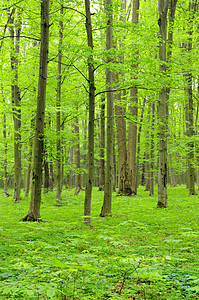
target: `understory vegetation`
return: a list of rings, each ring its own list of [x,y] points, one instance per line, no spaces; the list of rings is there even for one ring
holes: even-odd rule
[[[188,192],[184,186],[168,187],[168,199],[169,209],[157,209],[157,189],[154,197],[149,197],[144,188],[140,186],[138,196],[130,197],[117,197],[115,192],[113,196],[113,217],[99,218],[103,195],[94,187],[93,196],[91,226],[85,225],[83,216],[84,192],[74,197],[74,190],[63,190],[62,205],[56,207],[55,202],[56,197],[54,191],[42,195],[41,213],[43,222],[39,223],[19,222],[28,210],[30,199],[22,196],[22,200],[14,205],[12,197],[6,197],[1,190],[0,249],[1,254],[0,279],[0,299],[97,299],[165,299],[170,300],[199,299],[199,267],[198,263],[199,243],[199,201],[198,196],[188,196]]]

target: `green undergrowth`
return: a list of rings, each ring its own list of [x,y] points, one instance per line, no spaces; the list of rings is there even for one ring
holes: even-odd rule
[[[92,200],[92,214],[90,227],[84,224],[83,212],[84,202],[84,191],[74,197],[74,190],[63,190],[62,206],[55,206],[55,192],[42,194],[41,215],[44,222],[40,223],[19,222],[28,212],[30,199],[25,199],[23,195],[20,203],[14,204],[12,197],[5,197],[1,190],[0,223],[0,299],[93,299],[163,299],[168,300],[199,299],[199,200],[198,196],[188,196],[188,192],[183,186],[168,189],[168,209],[157,209],[157,191],[155,197],[150,197],[143,187],[139,188],[137,196],[127,197],[118,197],[113,193],[113,217],[99,218],[103,197],[103,193],[94,188]]]

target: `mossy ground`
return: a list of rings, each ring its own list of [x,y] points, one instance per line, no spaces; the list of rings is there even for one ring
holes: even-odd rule
[[[199,196],[188,196],[188,192],[183,186],[168,189],[168,209],[157,209],[157,189],[154,197],[149,197],[142,187],[138,189],[138,196],[124,197],[117,197],[113,193],[113,217],[99,218],[104,194],[94,187],[93,193],[91,227],[85,225],[83,216],[84,198],[84,191],[77,196],[73,196],[74,190],[63,190],[62,206],[56,206],[55,192],[50,192],[42,195],[41,215],[44,223],[19,222],[28,212],[30,199],[22,198],[21,202],[14,204],[12,197],[5,197],[1,190],[0,223],[0,262],[0,299],[97,299],[163,299],[168,300],[199,299]]]

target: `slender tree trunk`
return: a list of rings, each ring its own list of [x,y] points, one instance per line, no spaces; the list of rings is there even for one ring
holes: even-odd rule
[[[39,78],[38,89],[37,106],[36,121],[34,142],[33,155],[33,167],[32,188],[31,199],[29,211],[28,215],[21,220],[23,221],[41,221],[40,210],[41,199],[42,179],[42,170],[43,154],[44,132],[44,125],[45,105],[46,93],[47,71],[48,54],[49,36],[49,0],[43,0],[41,3],[41,34],[40,57],[40,63]]]
[[[7,195],[8,181],[7,164],[7,154],[8,150],[7,139],[7,124],[6,113],[4,110],[3,119],[3,130],[4,146],[4,161],[3,166],[4,172],[4,176],[3,180],[4,184],[4,193],[6,193]],[[4,106],[6,105],[5,100],[3,88],[3,86],[1,86],[2,97]]]
[[[106,173],[105,178],[104,199],[103,204],[100,215],[102,217],[109,216],[111,215],[112,199],[112,187],[113,165],[113,96],[111,84],[112,84],[112,74],[111,70],[108,68],[106,69],[107,101],[107,135],[106,158]],[[105,7],[107,14],[108,22],[107,20],[106,39],[106,48],[108,52],[111,49],[113,44],[112,41],[112,0],[106,0]],[[111,63],[112,59],[109,54],[107,57],[107,63]]]
[[[76,173],[76,186],[75,195],[78,195],[81,190],[81,175],[80,171],[81,167],[80,156],[80,142],[79,125],[79,121],[77,116],[76,118],[76,124],[74,125],[75,139],[76,140],[75,145],[75,155]]]
[[[142,106],[142,109],[140,119],[138,132],[137,145],[138,145],[137,148],[137,158],[136,167],[137,165],[136,172],[136,192],[139,185],[139,167],[140,151],[140,142],[142,126],[144,114],[144,111],[146,102],[146,98],[144,98]]]
[[[99,189],[100,191],[104,190],[105,178],[105,160],[104,156],[105,142],[105,98],[103,95],[101,106],[100,124],[100,157],[99,164],[100,162],[99,171]]]
[[[15,25],[14,23],[14,18],[10,18],[10,22],[11,25],[10,32],[12,40],[11,67],[13,71],[12,95],[13,109],[14,131],[14,196],[15,202],[16,202],[20,201],[21,183],[21,103],[20,92],[18,84],[18,69],[19,63],[18,59],[19,51],[19,46],[21,27],[20,18],[20,14],[17,15],[18,19],[16,24]],[[16,28],[16,32],[14,32],[14,24],[15,26]],[[15,33],[16,34],[16,38],[14,38]]]
[[[8,150],[7,145],[7,130],[6,121],[6,117],[5,112],[3,116],[4,120],[4,127],[3,131],[4,143],[4,156],[5,154],[4,163],[4,193],[7,193],[7,189],[8,185],[7,187],[8,182],[7,180],[8,176],[7,169],[7,148]]]
[[[44,168],[44,192],[47,193],[48,193],[50,186],[50,182],[49,167],[48,155],[46,150],[45,149],[45,145],[44,148],[43,162]]]
[[[131,196],[132,194],[131,181],[130,170],[129,166],[127,162],[127,158],[126,137],[126,123],[124,117],[124,108],[122,107],[121,98],[121,93],[116,94],[116,103],[115,107],[116,123],[117,134],[118,156],[118,195],[122,195]]]
[[[129,127],[128,148],[128,163],[130,168],[131,180],[131,184],[132,192],[135,196],[137,194],[136,179],[136,167],[137,169],[136,162],[136,158],[137,138],[137,127],[138,107],[138,91],[137,87],[133,87],[130,92],[130,96],[132,104],[131,104],[130,108],[130,112],[132,116],[135,121],[129,123]],[[139,0],[133,0],[133,4],[132,21],[133,24],[138,24],[139,18]],[[132,69],[136,70],[138,66],[138,64],[134,64]],[[137,59],[138,57],[138,52],[137,50],[134,54]]]
[[[69,178],[69,189],[72,189],[73,184],[72,180],[73,182],[73,146],[71,146],[70,150],[70,154],[69,161],[70,165]]]
[[[62,152],[61,147],[61,128],[60,123],[61,115],[60,111],[61,105],[61,81],[62,77],[61,72],[62,52],[63,32],[63,20],[62,22],[63,14],[63,5],[61,5],[60,13],[60,17],[61,19],[59,22],[59,40],[58,59],[58,67],[57,86],[57,99],[56,103],[57,107],[56,122],[57,144],[57,176],[56,180],[57,186],[56,197],[56,201],[59,203],[61,199],[62,185],[61,178],[62,178],[61,174],[62,170],[62,165],[61,167],[62,160],[61,156]]]
[[[93,57],[92,52],[88,59],[88,70],[89,76],[88,80],[89,84],[89,114],[88,137],[88,171],[86,189],[85,193],[84,210],[85,222],[89,224],[90,224],[91,207],[92,189],[93,185],[94,163],[94,129],[95,107],[95,95],[94,72],[94,66]],[[91,51],[93,50],[93,40],[91,20],[90,4],[90,0],[85,0],[86,23],[87,39],[87,44]]]
[[[54,170],[52,160],[50,163],[50,173],[49,186],[51,190],[52,191],[54,187]]]
[[[30,189],[31,172],[32,170],[32,151],[33,143],[33,139],[34,138],[30,137],[29,144],[29,151],[27,157],[27,170],[25,184],[25,197],[28,197]],[[31,126],[33,126],[33,119],[31,122]]]
[[[154,162],[154,151],[155,153],[154,139],[155,119],[155,101],[152,101],[152,112],[151,129],[151,137],[150,154],[150,191],[149,196],[154,196],[154,167],[155,169]]]
[[[195,188],[195,178],[194,157],[194,143],[193,138],[194,134],[193,121],[193,93],[192,88],[193,82],[192,77],[192,72],[190,71],[185,75],[186,83],[186,89],[188,101],[187,102],[187,136],[189,140],[188,143],[188,181],[189,195],[196,195]],[[190,1],[189,4],[189,14],[190,12],[189,21],[188,40],[187,51],[189,56],[191,55],[192,47],[193,24],[193,13],[195,13],[197,8],[197,1]],[[189,58],[190,67],[191,65],[191,59]]]
[[[159,94],[159,106],[158,110],[159,114],[159,160],[158,183],[158,202],[157,207],[167,207],[167,149],[167,106],[166,99],[167,101],[166,90],[166,82],[162,88]],[[167,16],[169,0],[158,0],[159,18],[158,22],[159,26],[159,35],[160,39],[159,44],[159,58],[161,63],[160,68],[161,75],[163,78],[166,77],[166,45],[167,23]]]

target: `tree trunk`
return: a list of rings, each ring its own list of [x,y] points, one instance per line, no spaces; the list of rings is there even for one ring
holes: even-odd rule
[[[130,172],[129,166],[127,162],[127,158],[126,139],[126,123],[124,117],[124,108],[122,107],[121,98],[121,93],[118,93],[116,99],[115,111],[116,121],[117,136],[118,154],[118,195],[124,195],[128,196],[132,195],[131,181]]]
[[[130,107],[130,112],[132,117],[135,121],[130,122],[129,125],[128,149],[128,163],[130,168],[131,180],[131,184],[132,192],[135,196],[137,194],[136,177],[136,167],[137,169],[136,162],[136,157],[137,137],[137,126],[138,106],[138,91],[137,87],[133,87],[130,92],[130,98],[132,103]],[[139,18],[139,0],[133,0],[133,4],[132,21],[133,24],[138,24]],[[139,64],[135,64],[132,66],[134,70],[136,70]],[[133,54],[138,58],[138,51],[137,51]]]
[[[142,126],[143,119],[144,115],[144,111],[146,102],[146,98],[144,98],[142,106],[142,108],[139,124],[140,124],[139,127],[138,131],[137,146],[138,144],[137,151],[137,156],[136,167],[137,165],[136,172],[136,191],[139,186],[139,167],[140,151],[140,141]]]
[[[8,184],[8,180],[7,163],[7,154],[8,150],[7,139],[7,126],[6,113],[4,110],[3,119],[3,130],[4,146],[4,161],[3,165],[4,173],[3,177],[4,187],[4,193],[7,193]],[[4,107],[5,105],[5,99],[3,90],[3,86],[1,86],[2,96]]]
[[[102,217],[109,216],[111,215],[112,199],[112,187],[113,165],[113,95],[111,86],[112,82],[112,74],[111,70],[108,68],[106,69],[107,103],[107,135],[106,158],[106,173],[105,178],[104,199],[103,204],[100,215]],[[112,0],[106,0],[105,5],[107,16],[108,22],[107,20],[106,39],[106,50],[109,51],[112,47],[112,21],[113,23],[112,16]],[[107,57],[107,63],[111,63],[112,59],[109,54]]]
[[[158,202],[157,207],[167,207],[167,149],[167,106],[166,99],[167,101],[166,90],[166,84],[165,82],[159,94],[159,110],[158,108],[159,116],[159,160],[158,183]],[[159,14],[159,18],[158,22],[159,26],[159,51],[160,67],[160,71],[163,81],[166,76],[166,45],[167,23],[167,16],[169,0],[159,0],[158,4]]]
[[[73,146],[71,146],[70,151],[70,156],[69,161],[70,165],[69,178],[69,189],[72,189],[73,185]]]
[[[92,52],[88,59],[88,70],[89,76],[88,80],[89,84],[89,114],[88,137],[88,171],[86,189],[85,193],[84,210],[85,222],[89,224],[90,224],[91,206],[92,189],[93,185],[94,163],[94,129],[95,107],[95,95],[94,72],[94,66],[93,57]],[[90,4],[90,0],[85,0],[86,23],[87,39],[87,44],[91,51],[93,50],[93,40],[91,20]]]
[[[29,144],[29,151],[27,157],[27,168],[25,184],[25,197],[28,197],[30,188],[31,173],[32,167],[32,153],[33,141],[32,137],[30,137]]]
[[[57,143],[57,176],[56,180],[57,186],[56,197],[56,201],[59,203],[61,199],[62,185],[61,179],[62,179],[61,173],[62,171],[62,165],[61,167],[62,160],[61,156],[62,152],[61,147],[61,128],[60,123],[61,115],[60,111],[61,105],[61,81],[62,77],[61,72],[62,52],[63,31],[63,23],[62,19],[59,22],[59,40],[58,59],[58,67],[57,86],[57,95],[56,102],[57,108],[56,119],[56,123]],[[63,5],[61,5],[60,14],[60,18],[64,18],[63,17]]]
[[[12,40],[11,67],[13,71],[13,77],[14,75],[12,86],[12,95],[13,109],[14,131],[14,196],[15,202],[16,202],[20,201],[21,183],[21,103],[20,92],[18,84],[18,68],[19,62],[18,58],[19,52],[19,44],[21,28],[20,18],[20,14],[18,14],[18,22],[19,23],[15,24],[16,30],[15,34],[14,32],[14,18],[10,18],[10,22],[11,25],[10,32]],[[14,38],[14,34],[16,35],[16,39]]]
[[[155,124],[154,126],[155,120],[155,101],[152,101],[152,110],[151,127],[151,137],[150,154],[150,191],[149,196],[154,196],[154,164],[154,154],[155,150],[154,141],[154,134]]]
[[[76,185],[75,196],[78,195],[81,190],[81,171],[80,152],[80,142],[79,125],[79,121],[77,116],[76,118],[76,124],[74,125],[75,139],[76,140],[75,145],[75,155],[76,173]]]
[[[100,191],[104,190],[105,178],[105,160],[104,156],[105,142],[105,98],[103,95],[101,106],[100,123],[100,157],[99,164],[100,162],[99,171],[99,189]]]
[[[52,160],[50,163],[50,175],[49,186],[51,190],[52,191],[54,187],[54,170]]]
[[[39,80],[38,87],[37,106],[36,121],[33,152],[33,166],[32,185],[32,189],[30,206],[28,215],[21,220],[23,221],[41,221],[40,210],[41,199],[42,179],[42,170],[43,154],[44,132],[44,125],[45,105],[46,93],[47,71],[48,54],[49,36],[49,0],[43,0],[41,3],[41,36],[40,55],[40,59]]]
[[[194,157],[194,143],[193,138],[194,134],[193,121],[193,101],[192,84],[193,86],[192,74],[190,70],[185,76],[186,82],[186,89],[188,101],[186,106],[187,110],[186,114],[187,116],[187,136],[189,140],[188,141],[188,157],[187,155],[188,161],[188,181],[189,195],[196,195],[195,188],[195,178]],[[193,23],[193,11],[195,14],[196,8],[196,1],[194,4],[194,1],[190,1],[189,4],[189,12],[190,14],[188,24],[189,22],[187,53],[188,51],[188,56],[192,55],[191,54],[192,48]],[[191,62],[189,56],[189,65],[191,66]]]
[[[44,150],[43,162],[44,168],[44,192],[47,193],[48,193],[50,186],[50,182],[49,167],[48,155],[45,149]]]

